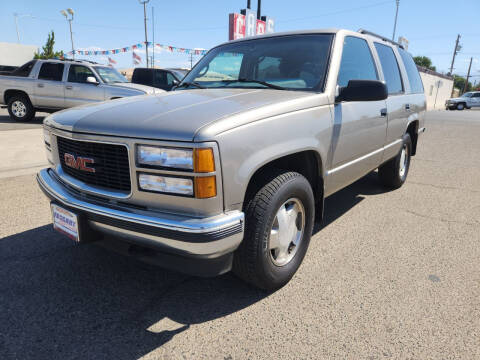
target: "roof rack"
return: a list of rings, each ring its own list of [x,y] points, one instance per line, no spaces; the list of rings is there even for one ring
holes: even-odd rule
[[[368,35],[373,36],[379,38],[384,41],[388,42],[401,48],[402,49],[404,49],[403,45],[400,44],[392,40],[385,37],[369,31],[364,29],[359,29],[358,31],[359,33]]]

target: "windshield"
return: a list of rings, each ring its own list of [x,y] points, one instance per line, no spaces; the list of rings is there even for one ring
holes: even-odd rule
[[[110,67],[105,67],[95,66],[94,68],[101,78],[105,83],[118,83],[116,82],[124,83],[129,81],[115,69]]]
[[[472,93],[466,93],[461,96],[462,97],[467,97],[468,98],[472,96]]]
[[[265,88],[272,84],[275,89],[316,91],[322,91],[327,70],[331,43],[333,38],[333,34],[313,34],[309,35],[296,35],[257,39],[226,44],[211,50],[186,76],[183,80],[184,85],[193,84],[197,87],[214,88],[226,87],[257,88]]]

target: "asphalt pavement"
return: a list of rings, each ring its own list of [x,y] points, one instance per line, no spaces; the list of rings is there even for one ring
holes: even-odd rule
[[[34,171],[25,175],[0,178],[0,359],[7,359],[388,359],[480,359],[480,110],[428,112],[427,132],[422,136],[405,185],[397,191],[387,191],[379,185],[375,171],[326,200],[326,218],[316,228],[307,256],[294,279],[283,288],[273,293],[267,293],[251,288],[230,274],[210,279],[201,279],[172,272],[137,262],[92,245],[77,245],[52,230],[48,202],[36,185]],[[0,116],[0,136],[5,133],[21,142],[23,125],[9,123],[5,116]],[[0,153],[11,151],[1,141]],[[39,127],[39,121],[25,126]]]

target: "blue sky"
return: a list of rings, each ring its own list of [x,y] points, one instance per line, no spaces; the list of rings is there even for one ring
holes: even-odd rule
[[[67,1],[63,0],[22,0],[12,1],[0,0],[0,42],[16,42],[17,38],[13,13],[28,14],[34,17],[18,18],[21,42],[26,44],[43,45],[50,29],[56,33],[56,48],[69,51],[71,47],[67,23],[59,11],[69,7],[76,11],[73,26],[75,45],[77,49],[109,49],[129,46],[144,40],[143,20],[143,7],[135,0],[121,0],[116,1],[98,0]],[[410,40],[409,50],[412,54],[429,56],[438,70],[445,71],[449,68],[456,35],[460,32],[463,48],[456,61],[455,73],[466,75],[470,55],[475,58],[472,68],[473,79],[480,81],[480,0],[401,0],[396,34],[404,36]],[[395,0],[339,0],[335,1],[303,0],[290,1],[282,0],[262,0],[262,13],[276,18],[276,31],[334,27],[355,30],[362,28],[390,37],[392,33],[395,10]],[[209,48],[228,39],[228,14],[246,6],[246,0],[175,0],[149,0],[147,17],[151,18],[151,7],[155,7],[155,42],[186,48]],[[186,66],[189,62],[188,55],[160,52],[155,54],[158,66]],[[111,56],[118,62],[117,67],[132,67],[131,53]],[[149,41],[153,29],[149,23]],[[255,10],[257,0],[252,0],[252,5]],[[106,58],[96,57],[101,63]]]

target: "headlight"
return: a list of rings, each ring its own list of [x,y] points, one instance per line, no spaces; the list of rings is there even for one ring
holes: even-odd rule
[[[214,157],[212,148],[185,149],[171,148],[167,148],[145,145],[137,145],[137,161],[139,165],[144,165],[154,167],[186,170],[203,173],[214,172],[215,168]]]
[[[164,148],[152,146],[140,145],[137,148],[137,162],[142,165],[173,168],[189,170],[193,170],[193,149],[182,149]]]
[[[52,164],[54,164],[52,151],[51,150],[51,134],[49,130],[45,129],[43,131],[44,145],[45,143],[46,152],[46,156],[48,161]]]
[[[49,130],[45,129],[43,131],[43,135],[45,144],[50,151],[51,141],[51,135]]]
[[[140,173],[138,179],[140,189],[148,191],[185,195],[190,196],[194,196],[194,189],[193,180],[188,178],[169,177],[157,175],[150,174]]]

